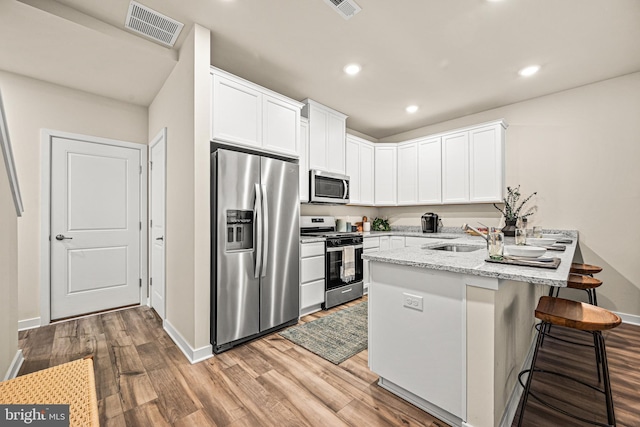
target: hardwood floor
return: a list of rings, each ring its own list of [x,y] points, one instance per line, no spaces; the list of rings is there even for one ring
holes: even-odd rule
[[[409,426],[442,427],[446,424],[376,386],[377,378],[367,367],[367,351],[362,352],[337,366],[274,334],[241,346],[203,362],[191,365],[163,330],[160,320],[148,306],[129,309],[73,320],[19,333],[25,359],[20,375],[92,354],[94,358],[101,426],[252,426],[322,426]],[[339,310],[338,308],[304,317],[301,322],[313,320]]]
[[[163,330],[158,316],[147,306],[91,316],[21,332],[20,343],[25,359],[20,375],[92,354],[94,358],[101,426],[228,426],[232,427],[283,426],[354,426],[404,426],[445,427],[444,423],[377,386],[377,376],[368,370],[366,350],[337,366],[274,334],[241,346],[192,366]],[[640,327],[623,325],[607,335],[607,341],[618,426],[640,426],[638,388],[640,384]],[[568,348],[548,340],[539,359],[542,363],[553,352],[563,351],[563,367],[576,368],[584,378],[591,378],[593,365],[591,353]],[[547,411],[530,398],[525,420],[526,426],[581,426]],[[540,382],[541,386],[571,396],[573,401],[596,415],[601,412],[599,402],[589,393],[569,392],[567,386]],[[334,312],[340,308],[305,316],[300,322],[307,322]]]
[[[640,348],[640,327],[622,323],[618,328],[604,332],[617,427],[640,427]],[[552,404],[584,418],[607,424],[605,400],[603,394],[565,379],[552,375],[535,373],[532,385],[532,391]],[[546,338],[539,354],[536,368],[561,372],[600,388],[597,377],[594,348],[577,346]],[[581,427],[589,425],[551,410],[530,397],[525,412],[523,427],[555,426],[570,427]],[[594,344],[590,334],[564,328],[552,327],[552,335],[588,344]],[[513,425],[517,427],[517,422],[522,403],[522,398]]]

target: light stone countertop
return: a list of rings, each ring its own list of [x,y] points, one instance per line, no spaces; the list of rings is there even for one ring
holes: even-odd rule
[[[558,251],[547,251],[546,256],[561,258],[560,266],[556,269],[539,268],[490,263],[483,261],[487,258],[486,241],[481,237],[457,233],[441,233],[429,235],[428,242],[421,246],[407,247],[378,252],[363,254],[363,259],[373,262],[382,262],[415,267],[510,280],[561,287],[566,287],[566,283],[578,240],[577,231],[564,230],[560,231],[574,240],[571,244],[566,244],[566,250],[562,252]],[[443,244],[451,244],[473,246],[479,247],[479,250],[471,252],[451,252],[429,249]],[[374,232],[364,236],[387,235],[406,235],[425,237],[423,233],[399,232]],[[514,244],[513,238],[506,237],[505,245],[510,245]],[[432,237],[451,237],[452,234],[455,239],[440,239]],[[559,230],[548,230],[553,233]]]

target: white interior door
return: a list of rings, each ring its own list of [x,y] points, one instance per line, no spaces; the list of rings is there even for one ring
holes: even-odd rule
[[[162,319],[166,318],[165,311],[165,224],[166,146],[166,130],[164,130],[150,143],[150,228],[149,232],[150,240],[150,304]]]
[[[140,151],[135,149],[64,138],[53,137],[51,147],[51,229],[50,243],[51,265],[51,316],[52,320],[140,303],[140,192],[141,166]]]

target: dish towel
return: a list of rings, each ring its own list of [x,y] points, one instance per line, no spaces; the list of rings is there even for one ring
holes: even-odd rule
[[[355,248],[352,246],[347,246],[343,248],[343,258],[342,256],[343,265],[341,277],[341,280],[348,283],[355,279]]]

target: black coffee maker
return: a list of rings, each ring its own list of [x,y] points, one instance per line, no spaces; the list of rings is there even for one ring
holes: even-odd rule
[[[439,216],[434,213],[426,213],[421,216],[422,228],[423,233],[437,233],[438,231]]]

